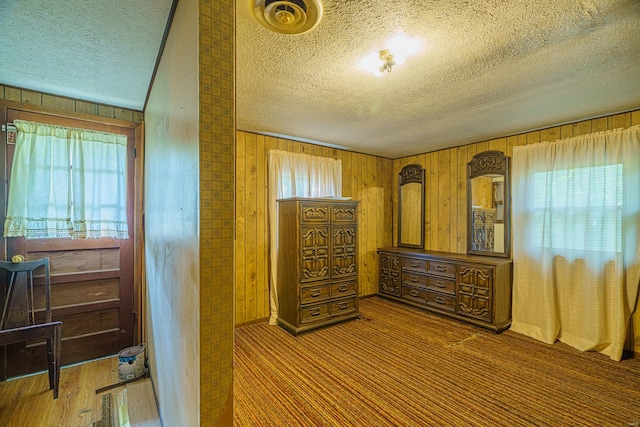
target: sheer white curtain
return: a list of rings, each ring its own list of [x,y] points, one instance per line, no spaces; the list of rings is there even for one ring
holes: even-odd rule
[[[341,197],[342,175],[341,161],[332,159],[276,150],[270,150],[268,154],[269,200],[269,216],[271,276],[270,287],[270,315],[269,324],[276,324],[278,311],[277,294],[277,255],[278,245],[277,232],[278,228],[277,199],[296,197],[306,197],[310,198],[325,197]]]
[[[127,135],[71,128],[17,120],[13,122],[18,131],[12,167],[6,219],[4,229],[4,237],[51,238],[89,238],[112,237],[122,239],[128,238],[128,229],[126,209],[127,169]]]
[[[514,252],[513,319],[511,329],[548,343],[558,340],[583,351],[593,350],[607,354],[613,360],[621,360],[628,324],[636,303],[640,278],[640,126],[604,132],[533,145],[514,147],[512,169],[512,202]]]

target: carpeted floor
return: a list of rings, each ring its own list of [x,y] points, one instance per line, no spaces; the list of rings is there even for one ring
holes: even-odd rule
[[[234,380],[234,420],[236,426],[538,426],[640,426],[640,358],[615,362],[598,353],[582,353],[563,344],[547,345],[511,331],[498,334],[376,297],[360,300],[362,318],[294,337],[282,329],[262,323],[237,329],[235,337]]]

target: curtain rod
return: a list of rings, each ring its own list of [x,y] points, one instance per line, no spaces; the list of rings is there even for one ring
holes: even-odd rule
[[[16,126],[12,123],[2,124],[2,131],[5,132],[17,132],[17,130]]]

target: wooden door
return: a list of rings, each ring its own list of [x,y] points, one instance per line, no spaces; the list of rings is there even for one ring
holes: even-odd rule
[[[52,318],[63,322],[62,364],[65,365],[116,354],[123,348],[133,345],[136,320],[134,310],[134,221],[134,163],[135,130],[131,127],[99,123],[92,121],[8,108],[6,112],[6,119],[9,123],[17,119],[125,134],[128,139],[128,163],[127,214],[129,226],[129,239],[102,238],[98,239],[41,239],[5,238],[7,260],[14,255],[23,255],[27,260],[49,257],[51,270]],[[25,345],[20,344],[6,347],[0,358],[5,358],[5,363],[1,363],[0,374],[3,378],[15,376],[46,369],[45,345],[43,341]],[[6,146],[6,166],[5,175],[8,189],[14,146],[9,142]],[[34,297],[37,306],[44,307],[42,288],[37,286]],[[3,221],[6,217],[6,203],[8,191],[4,194]]]

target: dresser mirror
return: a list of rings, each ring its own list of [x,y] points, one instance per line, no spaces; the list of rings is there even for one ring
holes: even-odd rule
[[[467,253],[472,254],[502,257],[510,257],[510,193],[509,158],[499,151],[485,151],[474,156],[467,166],[467,219],[468,223],[467,242]]]
[[[425,199],[425,188],[424,170],[420,165],[414,164],[404,166],[399,174],[398,203],[398,247],[415,248],[424,249],[424,221]]]

